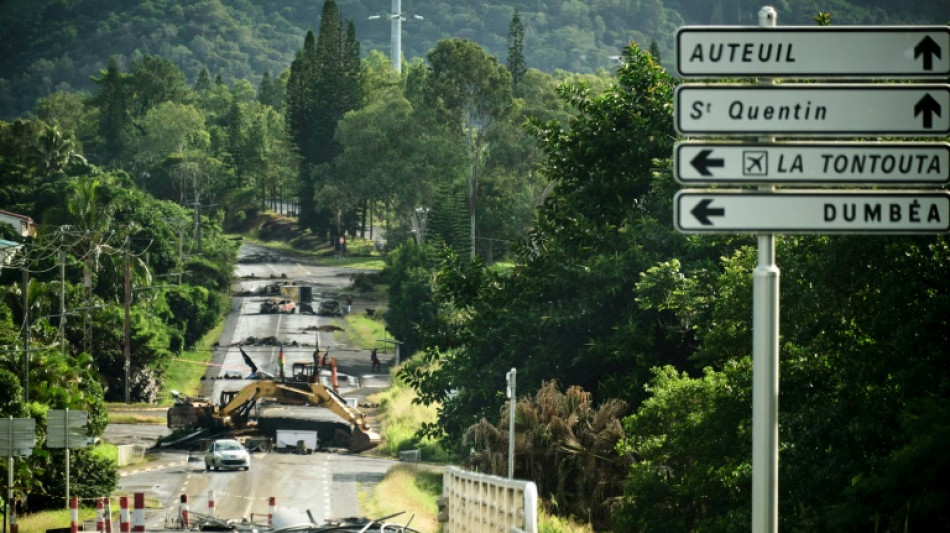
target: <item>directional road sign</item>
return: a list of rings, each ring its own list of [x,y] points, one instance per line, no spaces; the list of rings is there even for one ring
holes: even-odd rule
[[[674,217],[676,230],[685,233],[779,233],[858,234],[930,234],[950,231],[950,194],[946,191],[910,191],[902,192],[802,190],[773,192],[754,192],[715,190],[686,190],[678,191],[674,199]]]
[[[685,135],[710,135],[737,134],[831,136],[846,135],[945,135],[950,132],[950,85],[924,84],[846,84],[824,85],[819,84],[755,85],[723,84],[719,85],[685,84],[676,88],[674,98],[676,130]]]
[[[32,449],[36,445],[35,426],[35,419],[31,418],[0,418],[0,456],[8,456],[31,455]]]
[[[703,142],[677,142],[674,148],[674,176],[678,182],[686,184],[703,184],[726,183],[740,184],[761,183],[790,184],[824,184],[950,185],[950,143],[886,143],[830,142],[746,143],[713,141]]]
[[[80,410],[50,409],[47,414],[47,448],[86,448],[89,444],[89,439],[87,435],[87,421],[88,415],[86,411]]]
[[[681,27],[676,34],[676,69],[681,77],[772,77],[899,78],[944,77],[950,74],[950,26],[812,27],[696,27]]]

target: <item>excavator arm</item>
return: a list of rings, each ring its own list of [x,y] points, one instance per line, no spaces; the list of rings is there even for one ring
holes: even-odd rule
[[[326,408],[353,426],[349,448],[353,453],[372,448],[380,443],[380,436],[370,428],[364,413],[347,404],[345,400],[334,391],[318,383],[283,383],[266,380],[247,385],[220,407],[214,416],[221,421],[224,426],[242,426],[246,424],[250,408],[257,400],[264,398],[272,398],[278,403],[284,405],[301,405],[306,404]]]

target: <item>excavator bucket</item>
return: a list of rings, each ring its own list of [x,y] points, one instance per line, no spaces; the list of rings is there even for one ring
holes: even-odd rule
[[[373,431],[367,431],[365,432],[358,429],[354,429],[350,436],[348,451],[352,453],[358,453],[362,451],[368,450],[373,448],[380,444],[381,440],[379,434]]]

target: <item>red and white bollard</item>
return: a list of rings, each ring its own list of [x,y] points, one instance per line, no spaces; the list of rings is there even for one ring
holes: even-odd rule
[[[113,533],[112,525],[111,502],[111,498],[109,497],[104,498],[105,502],[105,533]]]
[[[96,532],[103,533],[105,530],[104,507],[104,500],[101,498],[97,499],[96,524]]]
[[[78,502],[78,498],[73,496],[70,500],[71,533],[78,533],[79,529]]]
[[[145,502],[144,493],[139,492],[134,494],[133,532],[138,533],[145,533],[145,518],[144,514],[145,506]]]
[[[129,504],[127,496],[122,496],[119,498],[120,512],[120,533],[130,533],[130,525]]]
[[[189,529],[189,519],[188,498],[188,494],[182,494],[180,498],[180,511],[183,529]]]
[[[269,497],[269,502],[268,526],[273,527],[273,518],[276,511],[276,497]]]
[[[209,515],[213,517],[215,516],[215,504],[214,491],[209,489],[208,503]]]

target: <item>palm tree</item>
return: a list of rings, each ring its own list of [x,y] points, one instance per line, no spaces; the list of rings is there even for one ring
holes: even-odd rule
[[[621,494],[623,482],[629,469],[629,458],[617,454],[615,445],[626,437],[620,421],[626,410],[626,403],[612,398],[595,407],[590,394],[574,385],[562,393],[554,381],[544,382],[534,397],[522,397],[516,405],[515,468],[517,476],[535,481],[540,494],[559,503],[562,512],[604,523],[609,516],[611,502]],[[507,470],[508,424],[506,407],[496,427],[484,419],[469,428],[463,436],[463,445],[474,450],[465,462],[468,466],[490,474],[502,475]]]
[[[75,161],[86,162],[85,158],[77,152],[73,138],[64,134],[56,125],[47,125],[38,137],[36,142],[31,151],[38,175],[44,178],[48,178],[65,170],[69,164]]]

